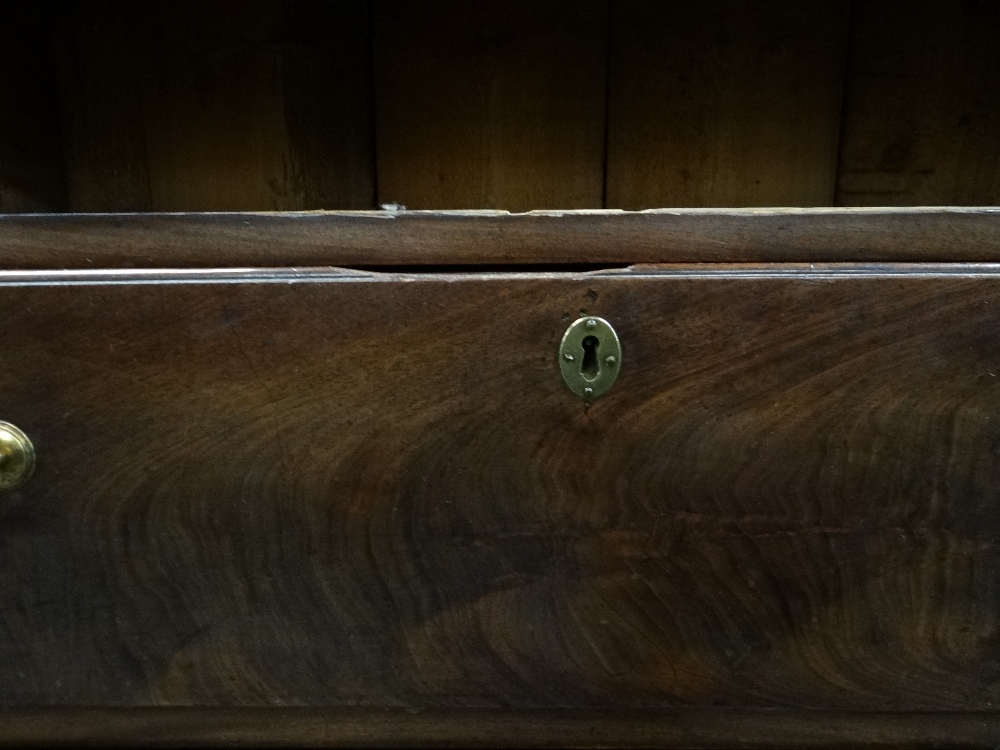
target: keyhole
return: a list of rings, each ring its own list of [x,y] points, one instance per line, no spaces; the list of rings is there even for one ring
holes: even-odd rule
[[[600,342],[597,337],[591,335],[585,337],[582,341],[582,346],[584,350],[584,354],[581,369],[581,373],[586,380],[592,381],[597,378],[600,369],[597,356],[597,351]]]

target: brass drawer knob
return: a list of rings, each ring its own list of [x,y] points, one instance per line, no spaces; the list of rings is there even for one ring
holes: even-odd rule
[[[35,455],[34,448],[29,438],[18,427],[6,422],[0,422],[0,491],[11,491],[20,487],[30,478],[35,466]]]

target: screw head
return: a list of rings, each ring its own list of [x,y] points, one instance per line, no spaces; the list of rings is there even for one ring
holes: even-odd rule
[[[585,327],[589,329],[593,329],[597,327],[597,321],[593,319],[588,319],[585,323]]]
[[[565,360],[568,361],[574,361],[575,357],[572,353],[567,352],[563,355]]]
[[[593,396],[594,391],[592,387],[585,387],[583,390],[584,395],[588,397]]]

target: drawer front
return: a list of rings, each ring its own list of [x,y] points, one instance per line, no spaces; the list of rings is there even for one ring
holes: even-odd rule
[[[759,708],[903,711],[989,711],[1000,698],[1000,278],[996,267],[773,268],[653,269],[601,274],[356,274],[327,271],[0,274],[3,353],[0,371],[0,418],[21,427],[34,442],[38,469],[23,489],[0,496],[0,703],[7,707],[275,706],[425,710]],[[608,393],[589,404],[566,388],[556,359],[560,338],[582,312],[611,322],[623,346],[620,376]]]

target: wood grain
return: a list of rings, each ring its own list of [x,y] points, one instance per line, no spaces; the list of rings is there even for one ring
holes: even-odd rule
[[[326,265],[367,267],[440,266],[510,267],[695,262],[962,261],[1000,261],[1000,212],[996,209],[831,209],[825,210],[666,211],[626,213],[612,211],[535,213],[387,212],[253,214],[87,215],[36,216],[0,215],[0,266],[7,268],[129,268],[288,266]]]
[[[1000,7],[996,3],[925,0],[918,2],[862,0],[856,2],[850,78],[847,85],[844,135],[837,200],[837,205],[996,205],[1000,199],[1000,90],[996,84],[1000,53],[996,40],[1000,32]]]
[[[116,274],[6,272],[0,276],[0,313],[6,321],[0,416],[22,427],[35,441],[39,469],[28,486],[0,502],[0,704],[8,707],[155,706],[539,710],[761,709],[994,712],[1000,693],[1000,623],[997,484],[1000,479],[1000,332],[1000,266],[686,268],[585,274],[369,274],[325,270]],[[554,360],[559,337],[582,309],[611,320],[623,341],[623,372],[613,389],[589,408],[564,387]]]
[[[53,68],[53,18],[42,3],[3,3],[0,30],[0,212],[63,211],[66,205],[60,125]]]
[[[601,208],[604,156],[607,0],[562,0],[540,3],[523,0],[505,0],[486,5],[448,0],[420,3],[392,0],[375,4],[378,202],[433,209],[492,208],[519,210],[542,208]]]
[[[820,206],[833,204],[845,63],[847,54],[848,3],[842,0],[803,3],[789,0],[759,4],[727,0],[698,3],[665,3],[654,0],[623,0],[612,5],[607,185],[607,207],[628,209],[685,206]]]
[[[299,194],[290,180],[290,155],[282,105],[280,59],[275,45],[281,20],[280,5],[264,0],[248,2],[217,2],[206,5],[162,3],[154,10],[152,44],[156,61],[152,81],[157,85],[147,98],[148,151],[153,199],[159,210],[268,210],[301,208]]]
[[[67,42],[61,65],[71,207],[76,211],[344,209],[374,207],[374,161],[372,149],[370,22],[367,2],[327,3],[305,0],[237,2],[216,0],[200,3],[76,3],[64,25]]]

